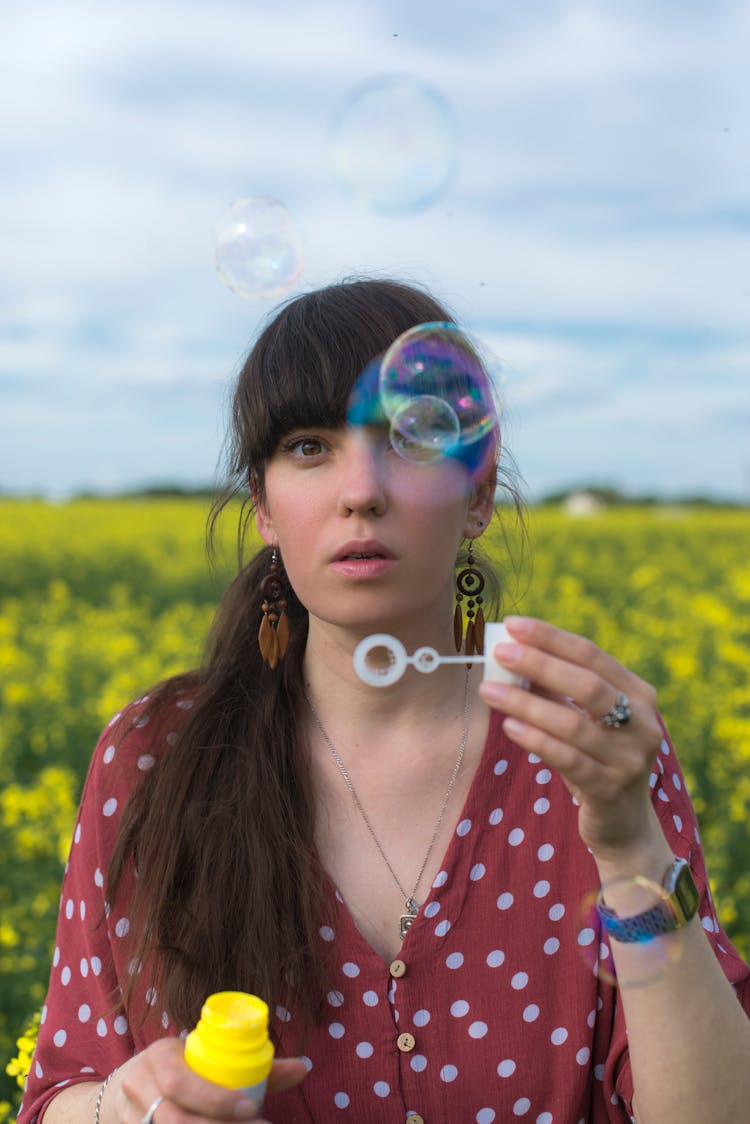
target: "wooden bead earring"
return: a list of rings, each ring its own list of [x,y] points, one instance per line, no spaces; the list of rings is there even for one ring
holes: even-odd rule
[[[262,618],[258,635],[259,648],[263,659],[273,671],[285,655],[289,636],[288,618],[285,611],[287,602],[283,595],[284,591],[283,570],[279,563],[277,547],[273,546],[268,574],[263,579],[260,589],[263,598],[262,605]]]
[[[465,567],[456,576],[456,604],[454,612],[454,639],[456,650],[460,652],[464,640],[464,652],[468,656],[484,652],[484,616],[482,607],[483,599],[481,595],[485,585],[485,579],[476,562],[473,551],[473,541],[470,539]],[[463,604],[466,597],[466,615],[467,619],[465,641],[464,636]]]

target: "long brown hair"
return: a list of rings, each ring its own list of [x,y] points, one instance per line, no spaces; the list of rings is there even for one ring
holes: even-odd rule
[[[262,493],[265,463],[291,428],[302,425],[337,426],[344,423],[351,392],[361,374],[401,333],[420,323],[452,319],[428,293],[400,282],[368,279],[343,282],[302,296],[286,304],[262,332],[240,372],[233,403],[228,486],[213,506],[209,521],[209,542],[219,514],[234,495],[243,498],[239,527],[240,571],[220,602],[201,669],[166,681],[151,693],[150,709],[156,712],[179,691],[190,690],[194,700],[176,740],[134,790],[125,811],[107,879],[107,898],[113,902],[129,863],[139,872],[129,907],[134,956],[157,985],[166,1009],[179,1025],[191,1026],[207,993],[223,988],[244,989],[261,995],[271,1003],[293,1001],[309,1022],[316,1018],[329,985],[318,938],[325,879],[314,846],[315,817],[307,749],[299,729],[304,702],[302,668],[308,622],[306,610],[290,589],[287,595],[290,639],[285,658],[273,672],[262,661],[257,642],[262,597],[260,586],[269,566],[269,547],[244,565],[241,546],[253,512],[252,494]],[[135,973],[124,1004],[133,999]]]

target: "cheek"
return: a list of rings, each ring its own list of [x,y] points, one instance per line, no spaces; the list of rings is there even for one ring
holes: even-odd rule
[[[462,537],[469,506],[469,499],[465,473],[450,463],[423,475],[414,474],[411,480],[405,483],[400,493],[400,505],[408,515],[410,526],[433,539],[444,538],[451,541]]]
[[[305,506],[300,505],[293,511],[279,510],[274,521],[274,526],[284,564],[289,574],[305,569],[314,560],[321,522],[320,517],[314,506],[309,503]]]
[[[470,486],[465,469],[449,458],[445,458],[441,463],[428,467],[405,466],[399,471],[394,472],[390,485],[393,495],[402,503],[418,511],[428,512],[437,508],[446,509],[453,505],[460,505],[467,501]]]
[[[291,550],[299,537],[310,534],[310,529],[319,520],[323,504],[311,486],[306,487],[299,480],[282,473],[274,472],[269,467],[265,484],[265,504],[269,513],[271,526],[279,541],[281,549]]]

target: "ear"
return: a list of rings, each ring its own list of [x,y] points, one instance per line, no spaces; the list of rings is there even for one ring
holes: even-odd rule
[[[271,514],[261,490],[258,485],[257,477],[253,475],[251,479],[251,492],[255,513],[255,525],[260,536],[267,545],[277,546],[278,542],[274,529]]]
[[[269,513],[262,505],[258,504],[255,510],[255,522],[257,531],[264,542],[268,545],[277,546],[278,542]]]
[[[470,538],[477,538],[486,530],[494,511],[495,480],[493,472],[492,476],[474,485],[470,494],[463,537]]]

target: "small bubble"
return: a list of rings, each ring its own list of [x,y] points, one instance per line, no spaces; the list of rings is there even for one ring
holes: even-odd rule
[[[247,299],[258,300],[276,298],[286,293],[300,278],[303,267],[302,237],[296,223],[287,209],[278,200],[262,197],[245,197],[234,202],[221,216],[216,230],[215,262],[220,278],[229,289]]]
[[[396,408],[391,419],[390,438],[393,448],[403,459],[423,463],[442,458],[448,450],[456,445],[460,438],[460,423],[450,404],[439,398],[429,395],[421,395],[415,398],[406,400]]]

